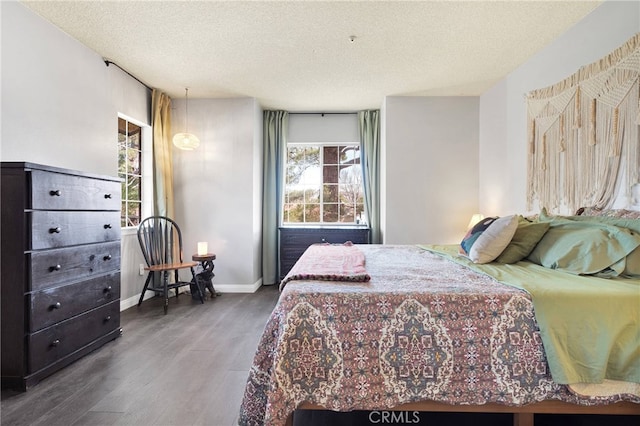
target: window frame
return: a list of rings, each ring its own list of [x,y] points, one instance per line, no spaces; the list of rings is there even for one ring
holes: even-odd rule
[[[124,114],[118,113],[117,118],[140,127],[140,185],[141,205],[139,222],[152,214],[153,187],[152,176],[152,128],[148,125]],[[118,177],[123,178],[123,176],[120,172],[120,164],[119,157],[121,152],[119,138],[120,132],[118,123],[118,136],[116,141],[118,160],[117,168],[118,168]],[[135,233],[137,229],[137,225],[131,225],[129,226],[121,226],[121,229],[125,235]],[[126,194],[121,193],[121,202],[129,202],[126,199]],[[121,207],[121,218],[123,212]]]
[[[281,226],[350,226],[366,224],[366,204],[364,200],[364,189],[362,163],[362,155],[360,143],[355,141],[344,142],[314,142],[287,142],[283,171],[282,204],[281,202],[282,213],[279,218]],[[341,167],[339,151],[338,154],[338,159],[335,163],[325,163],[325,147],[352,147],[357,148],[358,152],[359,178],[360,193],[362,197],[362,203],[354,203],[354,218],[352,222],[336,221],[325,221],[325,205],[332,204],[332,201],[325,201],[325,185],[336,185],[339,189],[340,182],[332,183],[328,183],[324,181],[324,175],[326,167],[331,166]],[[288,185],[287,178],[289,163],[289,149],[292,147],[298,147],[302,148],[317,147],[318,149],[320,176],[321,181],[316,189],[319,191],[318,197],[319,213],[320,221],[304,221],[304,217],[306,214],[305,206],[317,203],[307,203],[306,193],[302,202],[303,208],[303,221],[295,222],[285,221],[287,212],[285,208],[288,203],[287,194]],[[337,199],[335,203],[338,207],[336,212],[338,220],[340,218],[340,207],[342,204],[340,197],[340,190],[338,189],[336,193]],[[357,216],[360,210],[360,217]],[[307,190],[303,186],[303,191]],[[362,207],[358,210],[358,206]]]

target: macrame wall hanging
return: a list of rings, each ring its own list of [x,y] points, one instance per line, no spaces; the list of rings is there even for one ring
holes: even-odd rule
[[[573,75],[552,86],[527,93],[528,115],[528,177],[527,208],[544,207],[555,212],[573,211],[582,206],[593,206],[599,208],[612,208],[616,196],[626,197],[630,201],[632,188],[640,183],[640,142],[638,129],[640,124],[640,32],[622,46],[598,61],[583,67]]]

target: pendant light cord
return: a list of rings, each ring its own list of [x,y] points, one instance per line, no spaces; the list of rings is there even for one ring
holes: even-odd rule
[[[185,88],[185,132],[188,133],[188,88]]]

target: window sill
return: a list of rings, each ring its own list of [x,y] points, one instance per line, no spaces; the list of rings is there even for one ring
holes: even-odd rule
[[[298,228],[329,229],[367,229],[369,228],[369,224],[339,223],[291,223],[289,224],[284,224],[279,226],[279,228],[294,228]]]
[[[121,236],[136,235],[137,233],[137,227],[123,227],[125,228],[121,228]]]

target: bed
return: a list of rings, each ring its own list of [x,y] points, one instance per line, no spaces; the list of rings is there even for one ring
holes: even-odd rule
[[[267,323],[250,371],[240,412],[239,425],[290,425],[295,409],[321,409],[344,412],[355,410],[442,411],[462,412],[467,411],[514,413],[514,424],[522,426],[533,424],[533,413],[588,413],[640,415],[640,356],[638,320],[634,305],[640,305],[640,277],[577,276],[595,283],[622,283],[622,289],[606,296],[624,317],[632,315],[620,324],[632,347],[625,349],[615,373],[609,374],[607,365],[593,376],[604,375],[603,383],[559,383],[551,373],[541,331],[530,291],[492,276],[466,257],[457,256],[452,246],[367,245],[345,246],[317,245],[309,248],[283,281],[279,300]],[[544,269],[546,273],[569,275],[534,263],[525,258],[502,269],[525,269],[525,274],[536,274],[530,268]],[[493,260],[486,267],[501,269]],[[556,321],[549,314],[545,321]],[[566,219],[542,218],[549,221]]]

